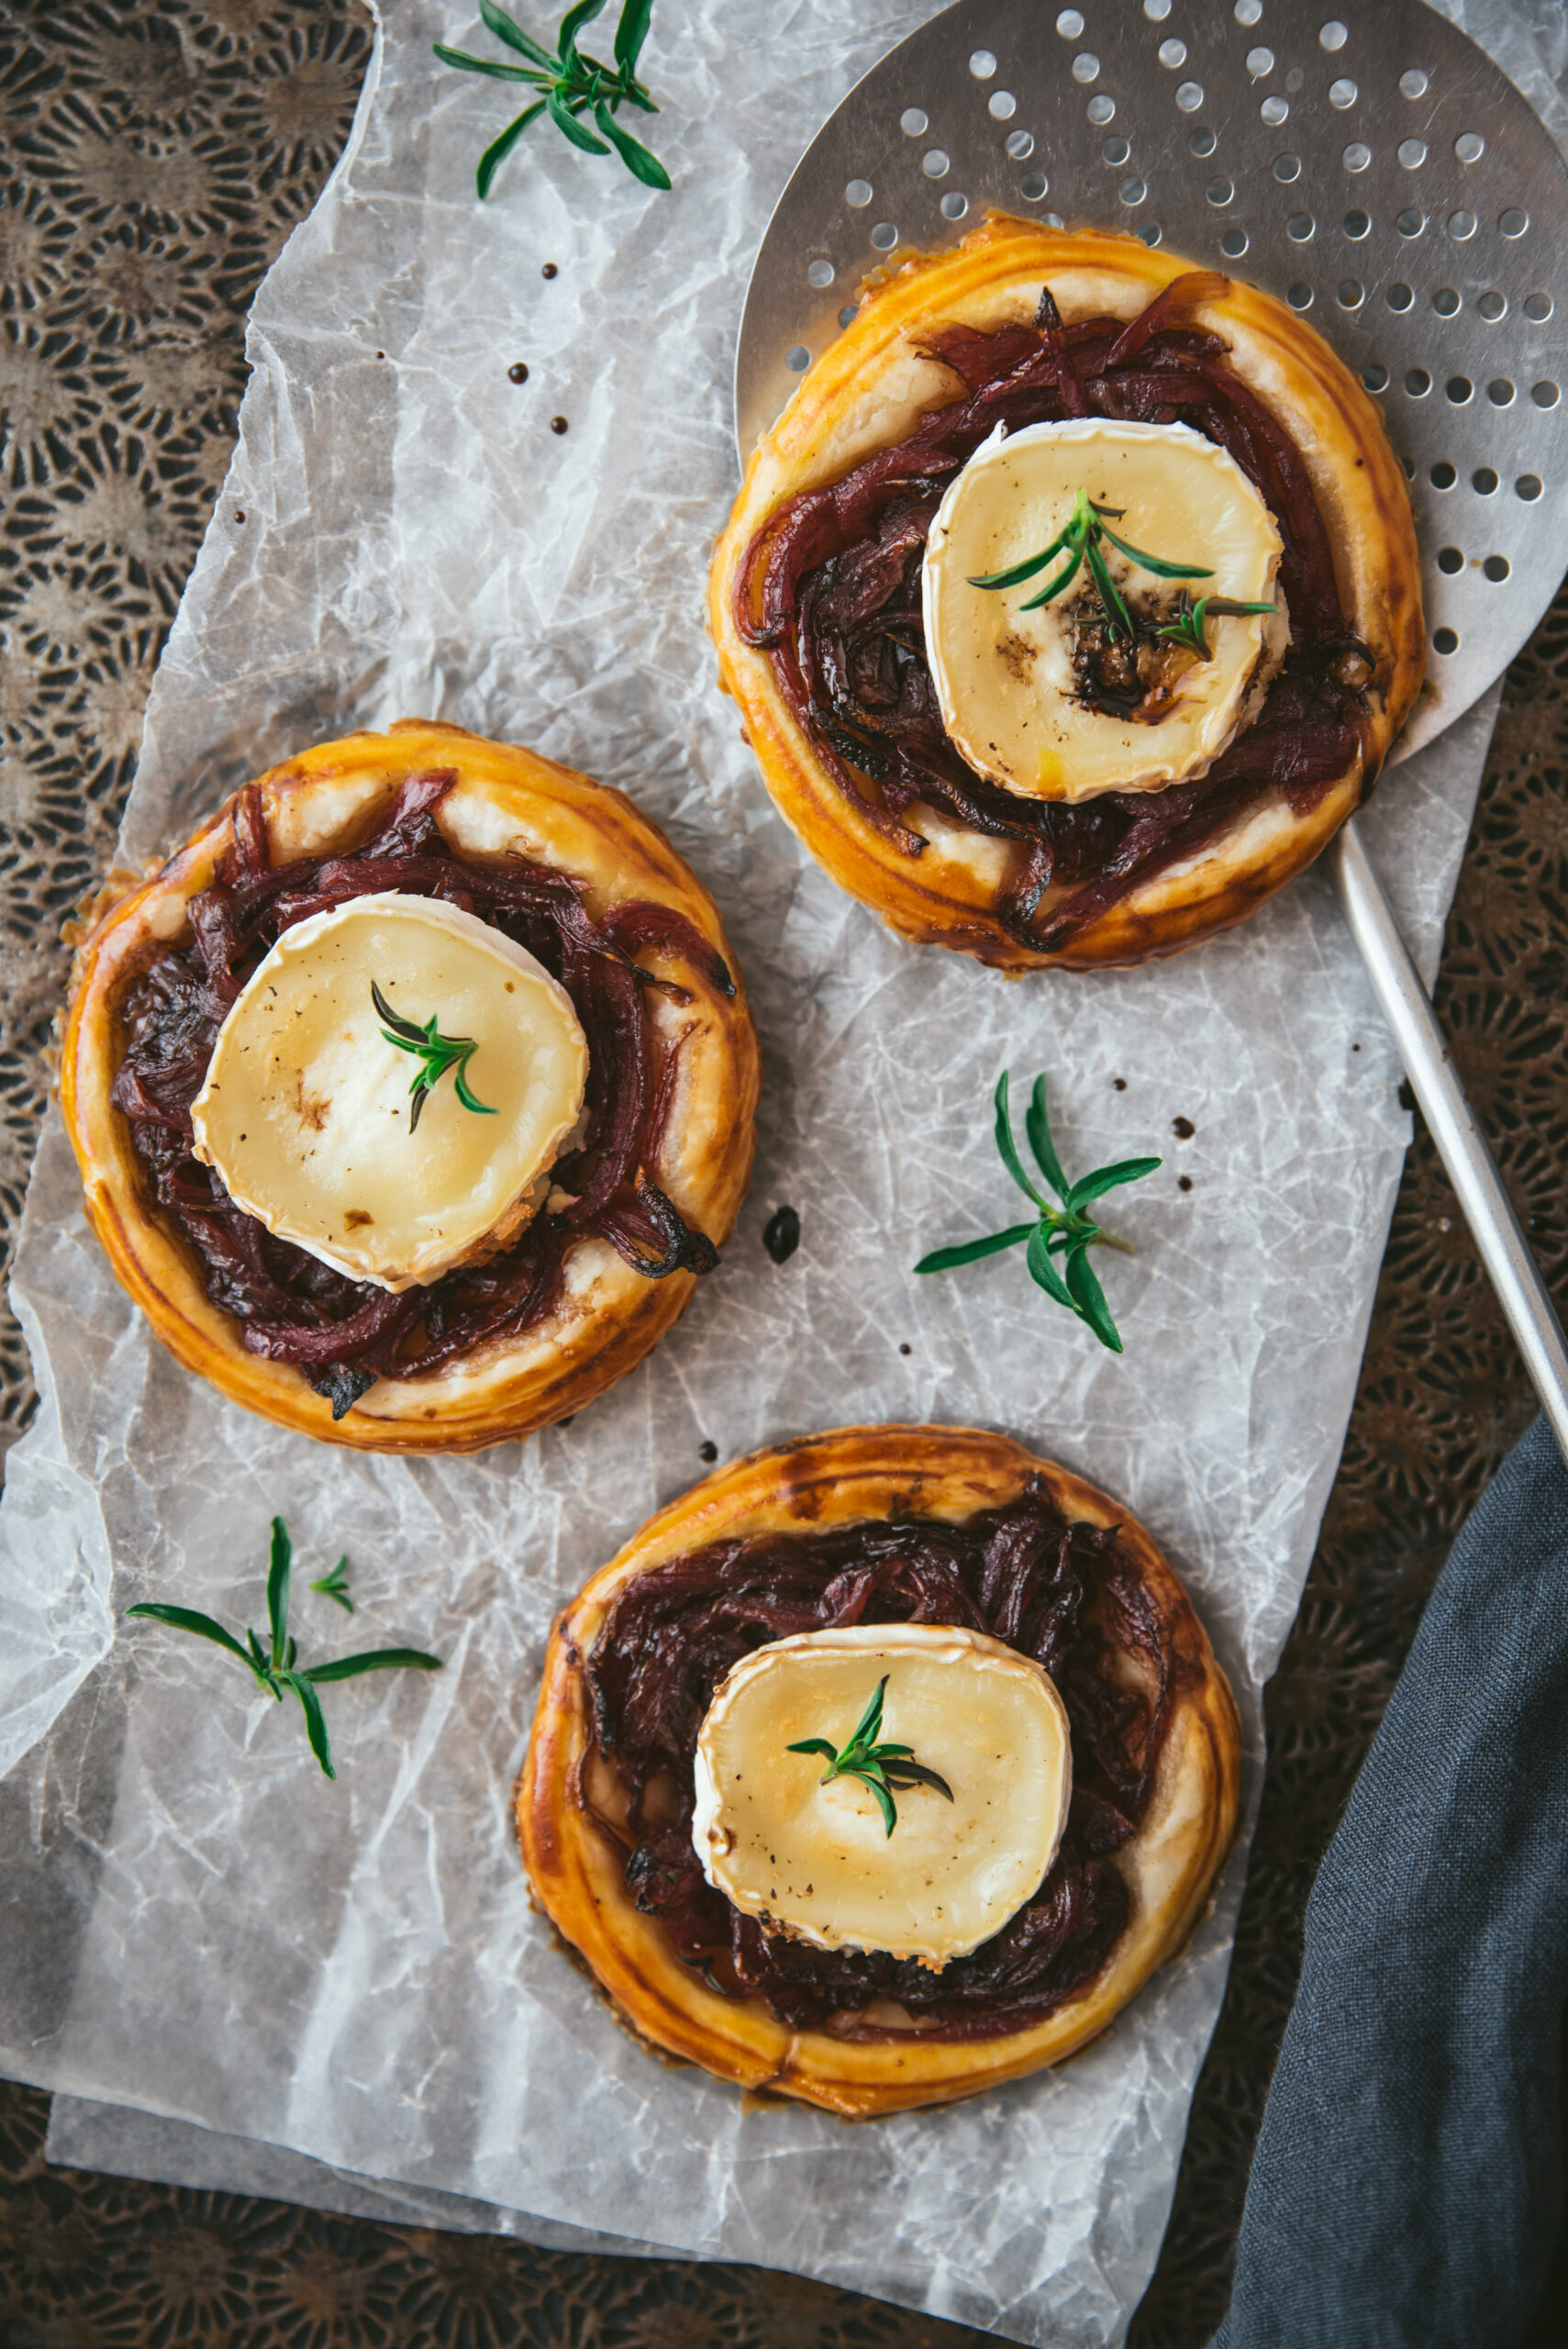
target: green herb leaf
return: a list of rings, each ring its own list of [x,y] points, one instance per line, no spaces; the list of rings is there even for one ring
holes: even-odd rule
[[[1063,1193],[1064,1203],[1071,1208],[1075,1208],[1100,1197],[1112,1188],[1142,1178],[1155,1171],[1163,1163],[1159,1157],[1140,1157],[1116,1163],[1084,1177]]]
[[[890,1675],[882,1675],[852,1734],[842,1749],[836,1749],[827,1739],[814,1738],[790,1744],[785,1750],[826,1758],[828,1765],[818,1783],[824,1786],[841,1775],[854,1777],[871,1789],[882,1811],[886,1836],[891,1837],[898,1817],[891,1788],[928,1786],[952,1800],[952,1791],[944,1779],[912,1761],[912,1748],[903,1742],[878,1743],[885,1693]]]
[[[999,1079],[995,1097],[995,1136],[996,1147],[1005,1165],[1018,1187],[1043,1210],[1047,1204],[1033,1186],[1023,1167],[1012,1131],[1008,1101],[1008,1073],[1005,1070]]]
[[[517,26],[513,18],[492,0],[478,0],[479,13],[487,28],[505,44],[530,58],[535,64],[550,72],[555,71],[556,60]]]
[[[444,62],[457,69],[496,79],[525,82],[539,87],[541,78],[535,70],[479,59],[442,43],[434,43],[433,53]]]
[[[584,26],[596,18],[603,11],[606,0],[577,0],[563,20],[559,33],[558,54],[562,63],[571,63],[575,58],[576,34]]]
[[[138,1602],[125,1610],[127,1617],[146,1618],[204,1638],[224,1648],[236,1656],[252,1673],[258,1673],[258,1664],[236,1639],[212,1618],[198,1611],[158,1602]]]
[[[413,1649],[393,1648],[368,1652],[303,1670],[296,1668],[298,1642],[287,1632],[291,1554],[287,1528],[280,1518],[273,1519],[267,1593],[271,1654],[252,1629],[246,1628],[248,1647],[206,1613],[160,1602],[139,1602],[127,1610],[128,1616],[147,1618],[206,1639],[235,1655],[261,1686],[282,1702],[285,1688],[292,1688],[302,1705],[311,1747],[327,1776],[335,1778],[326,1725],[317,1690],[318,1686],[373,1671],[400,1668],[433,1671],[443,1669],[441,1659]],[[354,1611],[343,1585],[348,1561],[344,1555],[331,1573],[311,1585]]]
[[[573,144],[586,152],[601,155],[610,152],[607,146],[590,132],[577,120],[557,88],[550,92],[546,103],[551,119]]]
[[[626,0],[615,36],[614,55],[623,75],[628,78],[634,76],[641,50],[650,30],[653,0]]]
[[[280,1517],[272,1519],[271,1529],[271,1553],[267,1593],[268,1616],[272,1641],[272,1665],[274,1670],[282,1670],[285,1664],[292,1547],[285,1525]]]
[[[917,1275],[926,1275],[955,1269],[1018,1244],[1028,1239],[1038,1227],[1032,1222],[1018,1225],[980,1240],[933,1252],[921,1259],[913,1269]]]
[[[307,1675],[291,1672],[284,1675],[287,1684],[298,1698],[305,1714],[308,1741],[324,1774],[330,1779],[336,1779],[336,1772],[332,1763],[326,1722],[319,1700]]]
[[[347,1588],[346,1577],[348,1559],[345,1553],[328,1574],[312,1582],[309,1586],[311,1590],[328,1597],[350,1615],[355,1612],[355,1604]]]
[[[484,152],[475,175],[479,197],[487,195],[500,164],[539,114],[546,112],[562,134],[580,150],[596,155],[616,153],[638,180],[651,188],[668,191],[672,184],[662,163],[616,122],[616,113],[623,104],[651,115],[659,109],[636,75],[637,61],[650,28],[652,0],[625,0],[616,35],[614,69],[578,50],[577,37],[603,11],[607,0],[578,0],[562,20],[553,55],[530,37],[493,0],[481,0],[482,19],[497,39],[529,61],[523,67],[484,61],[446,43],[434,44],[436,56],[459,70],[529,84],[542,94]],[[596,136],[581,117],[590,110],[602,136]]]
[[[1084,1249],[1069,1252],[1065,1265],[1066,1282],[1073,1301],[1084,1318],[1107,1350],[1119,1353],[1123,1351],[1122,1341],[1112,1318],[1100,1284]]]
[[[1008,1074],[1004,1071],[995,1093],[996,1146],[1011,1176],[1040,1208],[1038,1220],[927,1254],[914,1268],[919,1274],[952,1270],[1027,1241],[1026,1262],[1031,1278],[1052,1300],[1076,1315],[1111,1351],[1122,1352],[1122,1344],[1098,1280],[1087,1263],[1087,1249],[1103,1243],[1132,1253],[1128,1242],[1103,1230],[1084,1209],[1108,1190],[1152,1173],[1162,1162],[1154,1156],[1128,1159],[1104,1166],[1069,1186],[1050,1130],[1045,1075],[1035,1080],[1025,1121],[1030,1150],[1062,1205],[1053,1208],[1033,1187],[1023,1170],[1012,1134],[1008,1104]]]
[[[374,980],[370,990],[379,1017],[386,1023],[382,1029],[383,1040],[395,1049],[419,1056],[421,1065],[410,1087],[411,1101],[410,1133],[417,1131],[426,1098],[450,1069],[455,1069],[454,1085],[461,1106],[478,1114],[498,1114],[496,1110],[475,1098],[466,1084],[466,1064],[479,1047],[473,1039],[442,1037],[436,1014],[422,1028],[395,1013]]]
[[[361,1653],[308,1668],[304,1676],[318,1686],[359,1676],[372,1671],[404,1668],[432,1672],[444,1669],[443,1660],[423,1652],[404,1648],[392,1648]]]
[[[658,159],[614,120],[602,99],[595,106],[595,116],[600,128],[638,179],[655,189],[669,191],[672,185],[668,173]]]
[[[1026,1117],[1026,1132],[1031,1151],[1047,1181],[1058,1197],[1065,1201],[1068,1197],[1068,1186],[1052,1138],[1049,1122],[1047,1081],[1042,1073],[1035,1079]]]
[[[1071,582],[1079,569],[1084,559],[1082,549],[1075,549],[1063,567],[1039,594],[1019,607],[1020,611],[1031,611],[1041,607],[1052,601]]]
[[[1052,540],[1040,552],[1002,571],[988,574],[969,577],[967,584],[984,590],[1001,590],[1023,584],[1044,569],[1063,548],[1066,532]]]
[[[532,122],[546,111],[545,101],[541,99],[525,109],[483,153],[476,170],[476,189],[481,199],[486,196],[498,167]]]
[[[1099,533],[1126,556],[1142,568],[1158,576],[1173,578],[1201,578],[1214,576],[1212,569],[1201,566],[1184,565],[1152,556],[1136,548],[1109,529],[1102,519]],[[1096,509],[1097,514],[1106,509]]]

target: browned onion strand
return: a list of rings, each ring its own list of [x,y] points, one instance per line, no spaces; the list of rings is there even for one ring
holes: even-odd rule
[[[906,440],[872,454],[834,484],[791,498],[757,535],[739,574],[732,608],[741,637],[768,651],[788,705],[843,794],[907,854],[924,846],[907,811],[922,802],[973,830],[1019,844],[995,914],[1011,935],[1037,949],[1059,952],[1129,893],[1203,845],[1271,789],[1279,788],[1301,815],[1351,766],[1364,739],[1362,696],[1336,674],[1336,655],[1363,650],[1347,629],[1329,545],[1304,459],[1282,426],[1229,365],[1222,340],[1176,324],[1182,314],[1226,291],[1227,279],[1192,272],[1173,281],[1130,323],[1098,317],[1063,327],[1047,288],[1034,328],[940,329],[922,347],[961,377],[966,396],[924,416]],[[1081,806],[1027,800],[971,770],[946,737],[926,655],[920,578],[926,536],[948,483],[1000,422],[1009,430],[1088,413],[1124,421],[1182,422],[1229,451],[1273,513],[1284,544],[1280,578],[1291,618],[1291,643],[1257,719],[1196,782],[1151,793],[1108,793]],[[1052,885],[1062,891],[1037,927],[1039,901]]]
[[[963,2040],[1025,2029],[1048,2015],[1099,1974],[1127,1921],[1130,1896],[1110,1854],[1131,1837],[1147,1809],[1173,1701],[1189,1673],[1132,1557],[1112,1531],[1065,1519],[1037,1475],[1016,1501],[958,1523],[898,1520],[719,1542],[639,1575],[627,1585],[584,1666],[595,1742],[628,1790],[629,1846],[625,1880],[639,1908],[662,1920],[681,1955],[730,1996],[760,1992],[784,2023],[860,2037],[886,2036],[888,2025],[856,2018],[873,1999],[899,2001],[929,2035]],[[764,1929],[706,1883],[691,1842],[694,1757],[701,1722],[726,1672],[753,1649],[791,1635],[851,1624],[946,1623],[988,1632],[1046,1667],[1063,1697],[1071,1724],[1075,1790],[1062,1848],[1040,1889],[995,1937],[939,1972],[880,1954],[826,1952]],[[1154,1678],[1152,1699],[1118,1680],[1118,1657],[1129,1652]]]
[[[595,921],[572,877],[516,855],[484,866],[456,856],[440,833],[434,812],[456,778],[448,769],[407,780],[374,835],[350,852],[271,866],[264,803],[255,785],[238,796],[233,841],[209,887],[190,901],[191,946],[164,951],[129,989],[121,1010],[128,1045],[112,1089],[157,1204],[172,1216],[201,1260],[208,1298],[239,1321],[248,1351],[300,1365],[340,1416],[381,1375],[420,1376],[488,1341],[522,1335],[553,1308],[567,1250],[579,1234],[596,1233],[649,1279],[712,1269],[718,1257],[707,1237],[686,1223],[654,1179],[673,1100],[676,1052],[657,1044],[644,999],[650,985],[688,1003],[690,990],[639,969],[631,958],[640,946],[673,953],[728,996],[735,988],[721,957],[681,913],[636,900]],[[346,1277],[271,1233],[229,1199],[217,1175],[191,1156],[192,1114],[224,1016],[276,938],[297,922],[380,889],[439,900],[473,914],[529,951],[567,989],[589,1044],[585,1140],[551,1171],[574,1205],[540,1213],[505,1253],[399,1296]]]

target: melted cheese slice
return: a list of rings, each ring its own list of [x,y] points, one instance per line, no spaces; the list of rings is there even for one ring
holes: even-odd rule
[[[1204,774],[1258,706],[1252,690],[1277,668],[1289,631],[1283,615],[1209,618],[1206,632],[1212,657],[1181,672],[1172,705],[1156,723],[1131,722],[1084,705],[1071,658],[1075,608],[1098,613],[1099,601],[1085,561],[1061,596],[1032,613],[1020,609],[1060,569],[1062,557],[1018,587],[985,591],[970,584],[1037,554],[1068,524],[1080,487],[1098,507],[1125,509],[1108,526],[1129,543],[1165,560],[1207,567],[1213,576],[1180,583],[1157,578],[1101,540],[1106,564],[1134,615],[1173,612],[1180,589],[1241,601],[1273,600],[1282,540],[1265,504],[1229,453],[1184,426],[1118,423],[1090,418],[1031,426],[1009,437],[999,427],[951,484],[929,531],[922,575],[927,651],[946,732],[970,767],[1019,796],[1074,802],[1108,791],[1152,790]]]
[[[232,1199],[272,1231],[351,1277],[399,1292],[508,1243],[544,1200],[550,1168],[580,1118],[588,1068],[587,1044],[568,995],[530,953],[473,916],[438,901],[377,892],[304,921],[284,932],[228,1013],[193,1112],[195,1154],[216,1169]],[[483,1116],[462,1106],[450,1071],[426,1097],[417,1130],[410,1130],[410,1087],[421,1062],[387,1042],[371,994],[373,980],[396,1014],[422,1028],[434,1014],[441,1035],[477,1041],[464,1072],[470,1092],[497,1113]]]
[[[1053,1683],[1041,1668],[994,1639],[955,1627],[862,1626],[791,1637],[756,1651],[733,1668],[716,1695],[697,1740],[693,1842],[708,1880],[740,1909],[817,1947],[883,1951],[938,1968],[994,1935],[1038,1888],[1054,1858],[1065,1823],[1072,1783],[1068,1718]],[[913,1758],[947,1780],[953,1801],[925,1787],[895,1791],[896,1824],[891,1838],[873,1793],[849,1775],[822,1785],[823,1759],[786,1750],[804,1737],[823,1737],[842,1749],[884,1674],[888,1675],[880,1738],[913,1747]]]

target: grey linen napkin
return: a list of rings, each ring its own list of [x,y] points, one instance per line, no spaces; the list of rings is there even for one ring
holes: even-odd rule
[[[1568,1991],[1568,1475],[1543,1420],[1518,1446],[1463,1530],[1446,1564],[1308,1902],[1302,1979],[1270,2091],[1247,2194],[1230,2310],[1210,2349],[1504,2349],[1520,2341],[1540,2299],[1561,2218],[1562,2175],[1559,2095],[1564,1998]]]

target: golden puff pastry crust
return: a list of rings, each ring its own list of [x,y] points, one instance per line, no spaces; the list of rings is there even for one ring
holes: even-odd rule
[[[1031,322],[1046,284],[1065,323],[1098,314],[1129,320],[1192,264],[1129,237],[1061,231],[995,215],[952,250],[905,259],[873,282],[851,325],[821,354],[753,455],[710,570],[709,618],[722,685],[740,704],[744,730],[779,808],[831,876],[912,941],[951,945],[1015,975],[1031,968],[1126,965],[1169,954],[1242,920],[1315,858],[1368,791],[1419,691],[1426,658],[1418,562],[1406,482],[1375,404],[1317,332],[1279,301],[1234,279],[1224,295],[1184,313],[1183,322],[1222,336],[1230,365],[1285,429],[1307,464],[1331,543],[1346,623],[1373,655],[1363,750],[1303,815],[1273,787],[1200,849],[1118,901],[1055,953],[1023,943],[994,912],[1011,847],[918,813],[927,848],[912,855],[845,796],[787,704],[768,652],[747,642],[735,618],[736,589],[754,538],[793,496],[836,481],[874,451],[906,438],[922,416],[962,395],[957,377],[919,348],[938,328],[960,326],[984,332]]]
[[[562,1615],[552,1634],[516,1812],[522,1855],[536,1895],[560,1932],[581,1954],[620,2020],[649,2043],[746,2089],[784,2095],[854,2120],[960,2099],[1063,2060],[1104,2031],[1154,1970],[1182,1949],[1200,1915],[1237,1828],[1240,1779],[1240,1726],[1230,1689],[1183,1587],[1148,1532],[1118,1504],[1070,1472],[994,1433],[940,1426],[851,1427],[758,1452],[713,1475],[652,1518]],[[855,2041],[782,2023],[762,1998],[722,1996],[678,1956],[661,1922],[637,1909],[622,1881],[624,1856],[591,1814],[613,1815],[619,1783],[595,1747],[584,1666],[626,1586],[643,1572],[717,1541],[765,1532],[810,1533],[832,1525],[900,1515],[957,1521],[1013,1501],[1036,1475],[1066,1516],[1120,1529],[1120,1542],[1134,1555],[1181,1664],[1180,1686],[1142,1824],[1115,1857],[1132,1894],[1129,1924],[1094,1984],[1032,2029],[986,2039]]]
[[[296,1431],[365,1451],[465,1453],[534,1431],[578,1410],[640,1361],[689,1302],[697,1276],[685,1269],[649,1281],[593,1234],[572,1244],[556,1308],[517,1339],[480,1345],[444,1367],[411,1379],[380,1379],[338,1420],[298,1367],[246,1352],[239,1321],[208,1301],[194,1251],[149,1200],[127,1120],[110,1098],[124,1044],[118,1009],[130,985],[165,948],[188,937],[187,902],[207,885],[235,834],[232,799],[179,851],[102,913],[78,951],[61,1068],[61,1103],[83,1174],[88,1215],[122,1284],[177,1359],[249,1409]],[[655,996],[651,1017],[667,1046],[680,1045],[676,1090],[656,1175],[683,1218],[717,1245],[729,1234],[750,1176],[759,1081],[757,1043],[740,974],[711,898],[655,825],[623,794],[521,747],[494,743],[454,726],[412,719],[317,746],[275,767],[259,780],[272,863],[348,849],[365,839],[409,778],[439,768],[457,776],[437,810],[437,823],[452,851],[479,864],[517,852],[573,876],[595,918],[626,900],[648,900],[683,915],[717,952],[736,983],[733,997],[661,944],[638,950],[647,968],[677,981],[688,1001]]]

